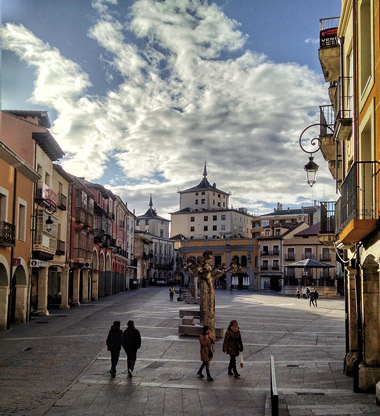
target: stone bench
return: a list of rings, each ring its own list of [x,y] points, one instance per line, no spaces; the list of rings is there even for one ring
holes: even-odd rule
[[[183,318],[185,316],[191,316],[196,318],[200,318],[200,311],[198,310],[189,310],[181,309],[180,308],[179,313],[180,318]]]
[[[178,330],[178,335],[200,336],[202,332],[202,326],[198,325],[179,325]],[[217,338],[223,338],[224,334],[224,329],[222,328],[215,328],[215,334]]]
[[[192,318],[188,317],[188,318],[184,317],[183,319],[182,317],[182,325],[194,325],[194,317],[190,317]]]

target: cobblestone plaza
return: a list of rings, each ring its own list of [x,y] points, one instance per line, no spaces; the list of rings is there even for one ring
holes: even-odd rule
[[[49,316],[36,318],[27,324],[17,326],[0,333],[0,413],[22,415],[140,415],[148,416],[207,415],[264,415],[269,413],[269,361],[271,355],[275,358],[277,382],[280,395],[280,415],[379,415],[379,409],[376,405],[374,395],[352,393],[352,379],[343,375],[343,359],[345,351],[344,312],[344,300],[320,300],[317,308],[310,308],[307,300],[269,294],[235,291],[232,295],[227,291],[216,291],[217,326],[226,328],[231,319],[238,319],[244,343],[244,366],[239,380],[227,376],[228,357],[222,353],[222,340],[217,340],[211,372],[215,382],[197,378],[196,373],[200,364],[198,338],[178,337],[179,309],[197,309],[197,306],[169,301],[168,288],[151,287],[137,291],[124,292],[63,312],[58,310]],[[142,342],[133,378],[128,378],[125,352],[121,353],[116,378],[112,379],[109,374],[110,358],[105,346],[105,341],[111,322],[119,319],[124,327],[129,319],[133,319],[142,336]]]

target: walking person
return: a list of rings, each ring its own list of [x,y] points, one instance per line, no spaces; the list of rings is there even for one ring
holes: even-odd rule
[[[309,297],[309,304],[310,308],[312,303],[315,308],[314,299],[314,292],[310,292]]]
[[[213,347],[214,341],[211,335],[211,331],[208,325],[203,326],[202,332],[199,338],[200,344],[201,345],[200,352],[202,364],[197,373],[200,378],[204,377],[202,373],[203,369],[206,368],[207,380],[210,381],[214,381],[210,373],[210,362],[212,361],[213,353]]]
[[[296,294],[298,299],[300,299],[300,289],[301,288],[297,287]]]
[[[137,351],[141,346],[141,337],[140,332],[136,329],[134,325],[134,321],[130,320],[127,324],[127,329],[123,332],[122,337],[122,345],[127,355],[128,376],[131,377],[133,372],[136,360]]]
[[[314,293],[314,299],[315,307],[317,307],[317,301],[319,297],[319,294],[317,290],[315,288]]]
[[[306,288],[306,293],[308,299],[310,294],[310,289],[308,288]]]
[[[236,358],[240,352],[243,352],[243,344],[237,320],[232,320],[230,323],[226,332],[223,344],[223,352],[224,352],[230,355],[230,362],[228,368],[228,375],[234,375],[235,378],[240,378],[240,374],[237,372],[236,363]]]
[[[111,354],[111,367],[110,372],[112,377],[114,378],[116,374],[116,367],[119,359],[121,347],[122,332],[120,328],[120,321],[115,321],[111,327],[106,340],[107,349]]]
[[[170,301],[173,301],[175,290],[174,286],[172,285],[169,290],[170,297]]]

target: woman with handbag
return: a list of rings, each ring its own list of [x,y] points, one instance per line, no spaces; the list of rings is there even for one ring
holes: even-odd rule
[[[240,352],[243,352],[243,344],[237,320],[232,320],[230,323],[226,332],[223,344],[223,352],[224,352],[230,355],[230,361],[228,369],[228,375],[234,375],[235,378],[240,378],[240,374],[237,372],[236,363],[236,358]]]
[[[202,364],[197,373],[200,378],[203,378],[202,370],[206,367],[207,381],[214,381],[210,374],[209,367],[211,361],[213,356],[213,347],[214,341],[211,336],[211,332],[209,326],[203,326],[202,333],[199,338],[200,343],[201,347],[200,351]]]

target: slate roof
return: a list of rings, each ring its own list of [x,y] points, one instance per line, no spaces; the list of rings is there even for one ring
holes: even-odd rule
[[[295,236],[309,236],[318,235],[320,230],[320,223],[316,223],[308,228],[299,232],[300,233],[295,234]]]
[[[168,219],[158,216],[156,211],[153,207],[152,198],[152,194],[150,197],[149,209],[148,209],[145,214],[135,217],[138,219],[157,219],[162,221],[171,222]]]
[[[210,183],[207,179],[207,172],[206,163],[205,161],[203,176],[203,178],[199,184],[193,187],[183,190],[184,191],[179,191],[180,194],[185,193],[193,192],[195,191],[210,190],[227,195],[229,195],[230,194],[217,188],[215,182],[212,186]]]

